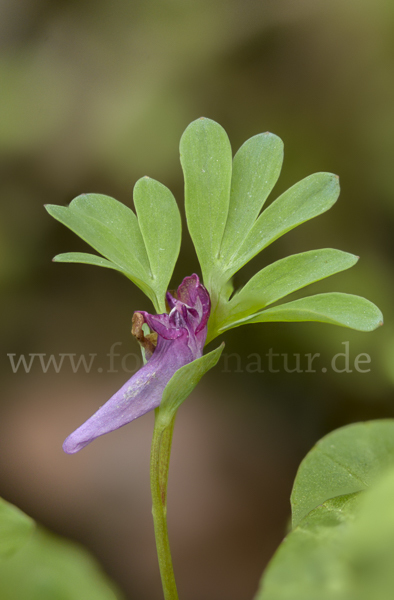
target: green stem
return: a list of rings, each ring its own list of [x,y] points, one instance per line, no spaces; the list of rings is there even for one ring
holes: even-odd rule
[[[175,416],[173,418],[170,423],[164,426],[159,420],[158,415],[159,409],[155,409],[155,423],[151,449],[150,476],[152,500],[152,510],[157,551],[159,565],[164,595],[165,600],[178,600],[178,596],[173,569],[168,536],[167,521],[166,517],[167,513],[167,487],[172,438]]]

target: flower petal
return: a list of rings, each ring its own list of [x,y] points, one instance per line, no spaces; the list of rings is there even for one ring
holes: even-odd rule
[[[200,283],[199,278],[196,274],[190,276],[185,278],[178,288],[177,295],[178,293],[178,299],[189,307],[193,307],[197,309],[200,315],[200,322],[196,329],[196,333],[202,330],[206,325],[209,317],[211,305],[209,294],[205,287]]]
[[[180,337],[184,334],[183,329],[177,328],[176,324],[172,322],[169,314],[151,315],[144,311],[139,311],[144,317],[145,321],[152,330],[156,332],[160,336],[167,340],[173,340]]]
[[[98,437],[117,429],[159,406],[165,386],[177,370],[194,359],[192,353],[187,344],[186,334],[182,340],[168,341],[159,337],[157,348],[147,363],[135,374],[91,417],[68,437],[63,444],[63,450],[69,454],[76,453]]]
[[[170,314],[151,315],[144,311],[138,311],[133,318],[133,333],[148,352],[146,356],[150,355],[146,364],[90,418],[66,439],[63,445],[64,452],[71,454],[77,452],[98,437],[117,429],[159,406],[166,386],[175,372],[185,365],[202,356],[207,333],[206,325],[210,310],[210,301],[208,292],[200,283],[197,274],[184,279],[177,292],[177,299],[167,293],[167,300],[171,310]],[[145,337],[142,331],[143,322],[147,323],[150,329],[157,333],[157,345],[154,349],[154,343],[147,345],[149,336]]]

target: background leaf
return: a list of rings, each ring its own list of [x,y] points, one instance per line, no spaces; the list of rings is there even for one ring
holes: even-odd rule
[[[292,513],[293,528],[314,508],[328,499],[337,496],[349,494],[366,489],[381,471],[394,463],[394,421],[387,419],[353,424],[339,429],[322,438],[303,460],[298,470],[295,480],[291,497]]]
[[[284,540],[268,566],[262,579],[260,588],[255,600],[391,600],[393,596],[394,572],[392,567],[394,559],[394,471],[393,466],[377,479],[369,490],[349,495],[341,496],[328,500],[310,512]]]
[[[318,442],[302,462],[296,477],[292,494],[293,529],[279,547],[264,574],[256,600],[367,600],[391,600],[394,581],[392,565],[394,560],[394,420],[383,420],[356,424],[344,427],[331,433]]]
[[[360,499],[360,509],[357,515],[357,519],[353,524],[346,543],[346,554],[348,558],[352,581],[357,582],[357,589],[354,595],[355,600],[392,600],[394,585],[394,509],[394,470],[392,466]]]
[[[349,578],[348,567],[343,556],[344,535],[360,501],[360,494],[352,494],[328,500],[309,513],[284,540],[270,562],[264,574],[255,600],[356,600],[352,593]]]
[[[188,228],[194,244],[201,267],[205,284],[209,287],[209,283],[216,268],[229,208],[232,165],[232,155],[230,143],[226,131],[217,123],[207,118],[201,118],[192,122],[183,133],[180,144],[180,155],[185,181],[185,206]]]
[[[35,525],[34,521],[15,506],[0,498],[0,559],[8,558],[16,552],[29,540]]]
[[[119,600],[121,596],[103,573],[95,561],[86,550],[79,546],[38,528],[24,548],[8,560],[0,565],[0,595],[2,600]]]

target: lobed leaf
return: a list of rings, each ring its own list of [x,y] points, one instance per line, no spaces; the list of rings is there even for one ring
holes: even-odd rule
[[[250,279],[248,283],[238,292],[234,296],[226,306],[226,311],[233,321],[249,316],[282,298],[306,286],[351,267],[357,262],[358,257],[348,253],[333,249],[321,249],[293,255],[277,261],[267,266]]]
[[[158,298],[164,298],[178,257],[181,243],[181,220],[179,210],[174,197],[168,188],[151,178],[145,177],[136,182],[133,196],[139,225],[149,260],[153,280],[151,284]]]
[[[246,236],[240,248],[234,248],[234,252],[229,258],[225,266],[226,278],[228,279],[257,254],[280,237],[297,226],[327,211],[336,201],[339,195],[339,181],[337,176],[329,173],[316,173],[300,181],[284,193],[262,212]]]
[[[383,317],[381,311],[372,303],[364,298],[355,295],[332,292],[306,297],[271,308],[232,323],[228,326],[224,326],[221,331],[249,323],[268,322],[302,322],[313,321],[338,325],[362,331],[371,331],[383,324]]]
[[[84,253],[68,253],[59,255],[55,258],[55,262],[78,262],[111,268],[122,272],[136,284],[152,301],[157,311],[165,312],[165,295],[179,251],[181,231],[180,215],[174,198],[169,190],[161,184],[149,178],[144,178],[135,185],[136,204],[139,220],[130,208],[110,197],[97,194],[84,194],[74,199],[68,207],[46,205],[48,213],[70,229],[106,258]]]
[[[113,262],[124,271],[143,279],[150,275],[150,269],[149,262],[139,227],[137,219],[132,210],[116,200],[107,196],[96,194],[84,194],[74,199],[68,207],[49,205],[45,206],[48,213],[70,229],[109,260]]]
[[[189,125],[182,136],[180,144],[180,155],[185,181],[185,206],[188,228],[194,244],[201,267],[205,282],[209,281],[216,267],[229,209],[232,163],[232,155],[230,143],[226,131],[217,123],[207,118],[200,118]]]
[[[57,255],[53,258],[53,262],[66,263],[70,263],[87,264],[95,266],[99,266],[116,270],[122,273],[126,273],[119,267],[114,263],[97,255],[93,255],[88,253],[74,252],[70,252],[68,253],[64,253]]]
[[[231,182],[231,189],[229,209],[219,259],[225,264],[230,256],[234,255],[234,250],[239,248],[250,230],[263,206],[279,177],[283,161],[283,143],[281,139],[272,133],[259,134],[249,139],[243,144],[234,157]]]

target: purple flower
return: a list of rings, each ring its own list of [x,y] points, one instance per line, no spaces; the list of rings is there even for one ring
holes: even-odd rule
[[[167,300],[170,310],[169,314],[151,315],[145,311],[135,312],[133,319],[133,333],[144,347],[148,362],[136,373],[91,417],[65,440],[63,447],[64,451],[69,454],[76,453],[98,437],[117,429],[159,406],[165,386],[179,368],[202,356],[207,333],[207,323],[210,312],[210,300],[208,292],[200,282],[196,274],[184,279],[174,296],[167,292]],[[142,331],[143,322],[156,333],[145,337]]]

